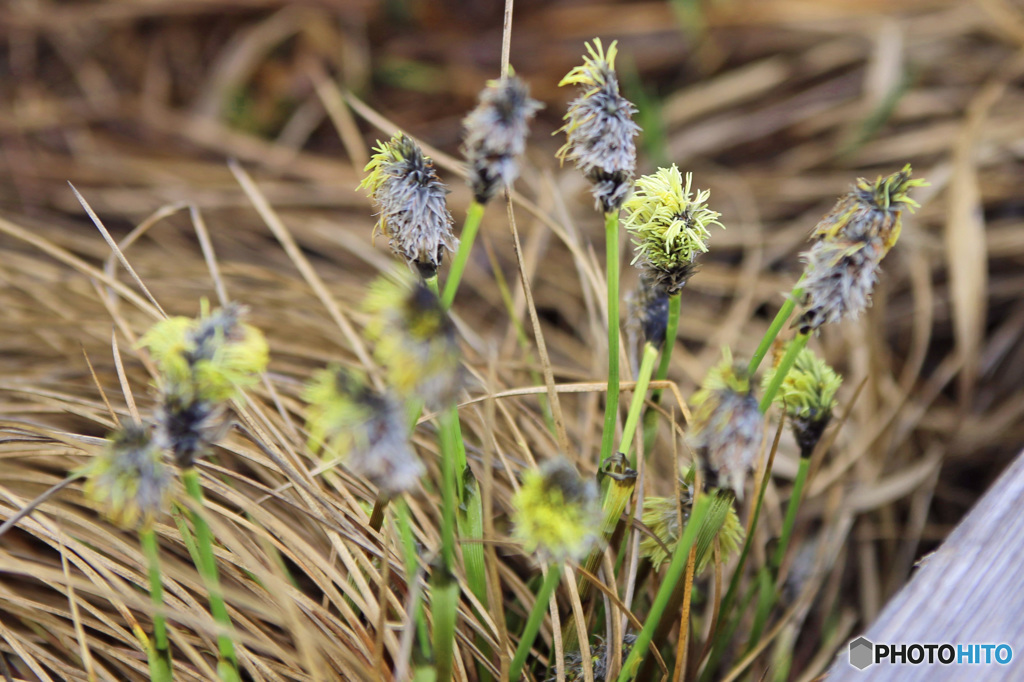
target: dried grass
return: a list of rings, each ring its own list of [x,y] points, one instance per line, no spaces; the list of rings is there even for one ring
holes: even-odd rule
[[[237,409],[239,425],[201,468],[231,615],[241,644],[240,659],[253,680],[379,679],[409,656],[401,637],[408,591],[392,526],[379,535],[365,527],[374,492],[340,468],[306,458],[301,386],[313,370],[337,359],[374,368],[361,339],[360,301],[366,283],[392,260],[369,240],[373,220],[357,185],[368,143],[401,127],[436,147],[457,216],[470,200],[457,175],[458,120],[500,60],[501,11],[408,5],[405,23],[370,3],[292,4],[278,0],[125,3],[99,0],[87,3],[14,2],[0,12],[0,311],[0,517],[7,517],[93,456],[104,433],[133,412],[150,413],[152,369],[133,346],[160,313],[195,315],[200,297],[242,300],[272,343],[271,372]],[[488,549],[507,611],[522,613],[531,604],[529,563],[505,547],[504,516],[519,470],[561,449],[545,424],[532,372],[541,367],[516,344],[518,324],[533,343],[529,312],[536,310],[573,455],[583,471],[595,471],[604,360],[601,228],[578,177],[553,163],[551,139],[567,96],[553,87],[593,35],[616,37],[659,104],[666,146],[650,150],[695,171],[728,225],[684,296],[683,322],[671,378],[688,397],[723,345],[750,354],[799,270],[796,255],[807,232],[855,176],[892,171],[906,160],[932,182],[893,253],[867,319],[823,334],[819,346],[847,379],[841,395],[849,418],[811,484],[794,540],[802,591],[773,631],[795,643],[792,679],[812,680],[856,626],[869,622],[910,573],[915,558],[938,543],[1024,441],[1024,305],[1022,203],[1024,6],[1010,0],[917,0],[894,5],[880,0],[725,0],[707,4],[703,32],[680,33],[665,3],[524,3],[516,12],[510,60],[549,105],[535,129],[530,169],[519,183],[514,211],[523,248],[514,251],[503,212],[492,207],[484,220],[484,246],[472,261],[455,311],[473,381],[460,412],[471,459],[498,514],[488,527]],[[145,568],[135,536],[110,527],[74,482],[0,540],[0,649],[16,678],[38,680],[147,680],[145,654],[133,629],[150,630]],[[167,516],[158,523],[177,680],[214,680],[215,626],[178,530]],[[471,680],[477,643],[511,656],[502,617],[475,616],[465,589],[456,676]],[[776,459],[754,558],[778,530],[797,451],[786,436]],[[416,531],[425,548],[437,547],[438,500],[423,491],[410,499]],[[415,434],[418,450],[437,479],[436,435],[428,414]],[[115,259],[65,183],[73,182],[120,247]],[[666,492],[670,459],[655,453],[645,475],[646,493]],[[510,321],[494,281],[498,273],[509,283],[518,320]],[[537,652],[543,657],[558,629],[545,622]],[[517,283],[517,252],[533,294],[532,302]],[[770,663],[763,654],[754,661],[754,680]],[[659,449],[675,448],[665,427]]]

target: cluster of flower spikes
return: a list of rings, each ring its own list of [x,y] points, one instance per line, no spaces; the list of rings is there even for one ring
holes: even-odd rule
[[[255,383],[268,363],[268,348],[261,331],[242,321],[246,309],[233,303],[210,313],[204,300],[200,318],[172,317],[158,322],[139,340],[139,346],[147,349],[158,371],[160,402],[155,418],[155,435],[145,426],[133,423],[125,425],[110,434],[100,452],[81,472],[86,478],[84,490],[87,497],[100,504],[109,518],[123,526],[149,525],[165,507],[171,488],[171,475],[163,460],[163,453],[170,451],[179,467],[190,467],[222,436],[227,424],[225,417],[226,403],[237,396],[242,389]]]
[[[901,231],[903,209],[913,210],[919,205],[907,195],[910,189],[929,184],[919,179],[911,179],[912,170],[909,164],[901,170],[886,177],[879,176],[873,183],[861,177],[853,187],[817,225],[811,235],[812,247],[800,257],[805,263],[801,300],[806,310],[795,323],[803,334],[813,332],[825,324],[858,317],[869,305],[882,260],[898,239]]]
[[[366,329],[367,337],[374,342],[374,357],[384,369],[384,388],[374,388],[362,373],[336,365],[318,373],[306,391],[311,449],[344,461],[353,472],[374,484],[384,496],[393,496],[413,488],[425,469],[410,444],[410,405],[426,405],[435,410],[448,405],[462,386],[459,354],[453,323],[435,295],[408,272],[397,272],[374,281],[363,307],[370,316]]]
[[[109,435],[101,451],[80,472],[85,478],[84,493],[86,497],[100,504],[105,514],[115,523],[123,527],[150,526],[166,507],[172,485],[170,472],[163,462],[163,451],[153,440],[148,429],[140,424],[132,423],[123,426]]]
[[[370,386],[365,376],[354,369],[332,366],[317,373],[306,391],[305,398],[309,402],[308,417],[310,449],[315,453],[323,449],[325,453],[344,459],[351,470],[362,476],[378,487],[382,494],[390,496],[413,488],[425,469],[413,451],[409,439],[409,416],[395,393],[380,391]]]
[[[678,502],[671,497],[646,496],[644,500],[642,521],[652,534],[641,537],[640,548],[641,556],[649,558],[653,566],[657,568],[670,559],[677,545],[691,513],[694,499],[695,469],[687,465],[680,473]],[[725,495],[715,495],[712,505],[723,505],[722,522],[718,527],[708,527],[708,533],[699,532],[696,543],[697,549],[696,575],[702,574],[709,565],[713,556],[713,542],[717,537],[723,563],[738,551],[744,537],[744,530],[735,511],[732,492],[726,491]],[[720,516],[713,508],[707,517]]]

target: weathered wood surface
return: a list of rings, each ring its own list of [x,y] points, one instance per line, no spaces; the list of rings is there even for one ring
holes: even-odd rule
[[[1013,649],[1013,659],[1008,665],[875,664],[860,672],[849,664],[849,646],[843,647],[827,678],[829,682],[860,682],[973,680],[977,682],[1024,680],[1024,456],[1022,452],[936,552],[930,556],[912,579],[889,603],[863,636],[875,643],[976,643],[1009,644]]]

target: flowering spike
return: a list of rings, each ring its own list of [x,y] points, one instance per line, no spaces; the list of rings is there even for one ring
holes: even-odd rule
[[[566,131],[567,141],[558,151],[558,158],[563,161],[568,157],[593,185],[592,192],[599,209],[607,213],[620,209],[631,191],[636,162],[636,151],[634,139],[641,129],[631,118],[637,111],[636,107],[619,93],[619,85],[614,66],[617,47],[613,41],[606,54],[599,38],[595,38],[592,44],[585,44],[589,55],[584,57],[584,63],[572,69],[558,85],[580,85],[580,95],[571,102],[564,118],[567,123],[556,132]]]
[[[856,319],[871,303],[871,296],[879,274],[883,247],[880,239],[874,238],[863,242],[853,242],[825,239],[817,242],[800,257],[805,263],[805,273],[801,285],[804,291],[802,299],[806,311],[795,323],[803,334],[809,333],[828,323],[838,322],[843,319]]]
[[[804,334],[815,331],[824,324],[856,317],[871,304],[871,294],[876,283],[881,261],[900,236],[903,208],[912,210],[919,205],[908,196],[909,189],[929,184],[922,179],[910,180],[911,168],[909,164],[898,172],[872,182],[860,177],[849,193],[840,198],[833,210],[818,223],[811,235],[813,243],[810,250],[800,255],[806,265],[802,283],[805,312],[795,323]]]
[[[396,274],[391,277],[380,277],[371,287],[363,308],[372,316],[366,328],[367,335],[375,344],[374,354],[377,360],[386,368],[389,385],[405,400],[415,397],[434,407],[445,405],[454,399],[463,382],[459,368],[459,353],[453,324],[436,296],[420,282],[413,282],[412,276]]]
[[[627,324],[633,329],[638,329],[643,335],[645,342],[651,343],[660,349],[665,343],[668,323],[669,309],[669,297],[662,287],[658,286],[653,275],[645,271],[641,275],[638,287],[629,298],[628,303],[629,312]]]
[[[594,481],[582,479],[573,465],[562,457],[544,462],[539,471],[530,470],[524,476],[522,486],[513,499],[514,536],[528,553],[539,552],[546,561],[582,560],[599,537],[601,516],[597,487]]]
[[[422,277],[427,278],[434,276],[441,263],[444,251],[454,251],[458,243],[452,232],[453,219],[446,205],[448,190],[438,177],[432,161],[411,138],[403,134],[397,134],[385,143],[378,142],[370,161],[364,169],[368,174],[360,184],[372,197],[378,210],[379,219],[375,229],[388,237],[390,247],[395,254],[417,268]]]
[[[812,234],[811,239],[862,241],[876,238],[881,240],[883,257],[897,241],[902,228],[902,212],[905,208],[911,211],[919,207],[918,203],[909,197],[908,193],[911,188],[926,186],[930,183],[922,179],[911,179],[912,169],[909,163],[902,170],[885,177],[879,176],[873,183],[860,177],[849,192],[839,199],[832,211],[819,221]]]
[[[479,96],[479,105],[462,121],[466,132],[463,151],[469,166],[469,183],[476,201],[481,204],[486,204],[500,188],[510,188],[519,174],[519,158],[524,153],[529,122],[543,105],[529,96],[529,89],[525,82],[513,75],[490,81]]]
[[[637,250],[633,262],[652,274],[667,295],[677,294],[695,270],[697,256],[708,250],[706,241],[710,236],[709,227],[713,225],[722,226],[718,219],[721,215],[705,206],[711,191],[703,190],[691,191],[692,173],[686,173],[685,186],[678,167],[674,164],[668,168],[662,168],[653,174],[640,177],[637,181],[634,194],[623,206],[626,215],[624,225],[633,235]]]
[[[832,417],[836,394],[842,383],[842,378],[829,365],[810,349],[804,348],[797,356],[794,364],[783,381],[774,401],[783,405],[790,420],[794,434],[804,456],[810,455]],[[774,367],[768,370],[763,379],[763,387],[770,383],[775,371]],[[780,346],[778,359],[784,349]]]
[[[763,423],[757,400],[754,395],[746,365],[741,363],[733,364],[731,352],[726,347],[723,351],[723,360],[708,372],[701,390],[691,399],[695,409],[690,434],[690,443],[693,449],[705,457],[711,472],[719,481],[716,487],[730,487],[739,499],[742,495],[745,474],[752,466],[762,439]]]
[[[162,461],[162,451],[142,425],[130,424],[109,435],[106,444],[98,456],[81,471],[86,477],[84,492],[86,497],[103,505],[105,512],[112,521],[124,527],[131,527],[141,523],[145,527],[149,527],[166,507],[171,485],[171,476]]]
[[[425,469],[411,448],[405,411],[394,396],[378,392],[368,385],[364,377],[353,371],[334,366],[316,373],[304,396],[310,403],[307,423],[310,435],[310,449],[315,452],[323,446],[327,454],[341,457],[353,472],[367,479],[389,497],[413,488]]]
[[[242,305],[231,304],[210,314],[204,301],[202,315],[197,319],[174,317],[156,323],[139,341],[139,347],[147,348],[160,373],[158,381],[162,399],[158,415],[157,441],[174,452],[176,460],[183,467],[190,466],[213,442],[221,437],[226,426],[223,420],[224,403],[239,395],[240,390],[255,384],[267,365],[269,353],[265,339],[260,330],[241,321],[247,311]]]

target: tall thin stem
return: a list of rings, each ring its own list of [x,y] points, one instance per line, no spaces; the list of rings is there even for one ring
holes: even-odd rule
[[[212,533],[204,518],[198,510],[193,510],[190,515],[195,530],[197,555],[199,562],[198,568],[209,594],[210,609],[214,620],[226,630],[232,630],[232,625],[222,594],[213,547]],[[238,665],[232,636],[221,633],[218,637],[218,646],[222,660],[228,666],[218,665],[218,669],[231,680],[238,680]],[[194,467],[188,467],[182,471],[182,477],[185,488],[198,507],[202,507],[204,499],[198,473]]]
[[[409,510],[406,500],[402,497],[397,497],[394,502],[393,507],[395,514],[394,522],[401,540],[407,582],[409,590],[413,590],[413,584],[418,578],[418,554],[415,538],[411,524]],[[412,605],[412,617],[417,629],[420,651],[424,659],[429,659],[429,630],[421,598],[417,597]]]
[[[551,564],[537,593],[535,602],[529,614],[527,622],[511,664],[509,678],[510,682],[518,682],[521,677],[523,667],[538,633],[552,595],[559,581],[561,572],[559,564]]]
[[[163,597],[162,576],[159,558],[159,547],[156,534],[152,526],[148,525],[140,531],[140,543],[147,560],[151,602],[153,606],[153,641],[148,652],[151,678],[152,682],[172,682],[172,667],[165,618],[163,614],[164,602]]]
[[[450,408],[442,413],[440,426],[442,498],[441,549],[445,568],[452,572],[455,564],[455,547],[456,519],[458,504],[458,485],[457,480],[459,468],[458,463],[458,419],[456,409]]]
[[[638,374],[621,440],[620,451],[627,453],[632,452],[633,438],[637,427],[656,359],[658,355],[658,348],[652,342],[647,342],[644,347],[642,362]],[[630,456],[630,465],[635,467],[635,456]]]
[[[624,662],[618,677],[618,682],[627,682],[633,678],[641,661],[645,658],[657,627],[679,580],[683,574],[690,556],[690,549],[697,537],[697,533],[710,507],[710,497],[702,494],[695,502],[684,532],[677,545],[668,568],[649,611],[643,627],[637,638],[629,655]]]
[[[798,355],[805,347],[809,339],[809,334],[800,333],[787,345],[787,351],[776,368],[771,380],[762,397],[759,407],[762,414],[767,412],[787,375],[795,362]]]
[[[440,300],[443,307],[447,309],[452,305],[471,252],[485,209],[483,204],[473,201],[468,208],[466,218],[460,238],[460,244],[452,263]]]
[[[776,572],[780,569],[791,538],[797,513],[802,497],[804,488],[807,481],[810,465],[810,457],[804,457],[800,460],[790,499],[788,503],[787,510],[779,542],[774,556],[773,567]]]
[[[783,326],[787,322],[795,307],[797,300],[803,295],[803,289],[798,282],[782,306],[763,337],[749,364],[748,369],[751,376],[755,373]]]
[[[669,307],[665,339],[660,362],[655,377],[658,382],[667,379],[668,372],[677,335],[681,312],[681,293],[676,293],[669,298]],[[657,402],[660,398],[662,391],[658,389],[651,398]]]
[[[618,419],[619,387],[619,218],[617,210],[605,213],[606,246],[607,308],[608,312],[608,379],[605,414],[600,457],[601,463],[612,454],[616,426]]]

